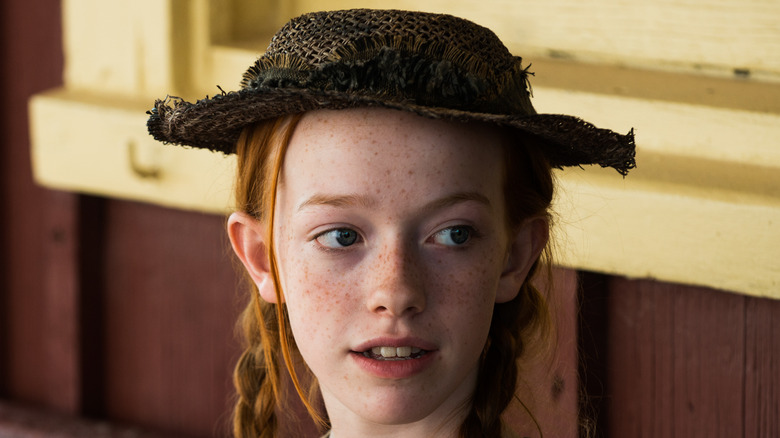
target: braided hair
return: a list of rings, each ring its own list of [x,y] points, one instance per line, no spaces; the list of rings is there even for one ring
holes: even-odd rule
[[[502,437],[501,416],[515,396],[517,379],[519,375],[518,360],[526,351],[530,339],[536,338],[547,339],[551,323],[545,295],[531,282],[543,266],[538,259],[533,265],[518,294],[513,300],[495,305],[487,341],[481,358],[477,384],[470,410],[460,428],[459,436],[463,438],[478,437]],[[533,217],[545,217],[550,222],[548,210],[552,200],[554,187],[550,166],[538,147],[528,138],[518,139],[508,132],[509,141],[504,150],[504,192],[507,216],[507,225],[511,232],[520,227],[524,220]],[[545,264],[548,283],[551,278],[549,261]]]

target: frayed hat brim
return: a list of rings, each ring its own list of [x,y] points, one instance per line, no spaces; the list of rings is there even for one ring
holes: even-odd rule
[[[334,91],[287,88],[258,88],[220,94],[191,103],[174,97],[156,101],[147,123],[148,130],[156,140],[166,143],[207,149],[226,154],[234,153],[237,140],[244,128],[265,120],[289,114],[301,113],[319,109],[341,109],[357,107],[378,107],[407,111],[424,117],[462,122],[484,122],[517,129],[540,140],[545,154],[553,167],[577,166],[591,164],[614,168],[624,175],[635,166],[635,148],[633,131],[623,134],[599,128],[575,116],[552,114],[514,115],[492,114],[418,105],[410,102],[402,102]]]
[[[408,111],[425,117],[458,121],[480,121],[514,128],[538,139],[551,165],[557,167],[593,164],[614,168],[624,176],[634,165],[635,149],[633,131],[624,135],[596,127],[576,117],[565,115],[537,114],[530,101],[529,71],[520,57],[513,56],[493,32],[472,22],[449,15],[393,10],[354,9],[305,14],[290,21],[274,36],[267,50],[244,74],[240,90],[221,94],[192,103],[174,97],[157,101],[148,121],[149,132],[160,141],[232,154],[242,130],[264,120],[320,109],[341,109],[355,107],[380,107]]]

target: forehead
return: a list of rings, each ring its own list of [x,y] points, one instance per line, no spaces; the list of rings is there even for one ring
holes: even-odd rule
[[[423,190],[433,195],[455,191],[494,191],[501,181],[503,156],[501,143],[504,137],[499,129],[483,124],[456,123],[426,118],[402,111],[374,108],[314,111],[304,115],[295,129],[288,148],[280,182],[297,192],[314,190],[347,193],[371,189],[378,193],[417,193]]]
[[[302,117],[295,130],[290,143],[290,149],[303,149],[310,154],[315,148],[338,149],[350,149],[358,155],[363,151],[378,152],[370,146],[379,145],[379,150],[391,153],[402,151],[409,157],[423,159],[429,154],[447,155],[451,154],[490,155],[506,140],[499,128],[480,123],[460,123],[428,118],[403,111],[380,108],[357,108],[344,110],[322,110],[308,112]]]

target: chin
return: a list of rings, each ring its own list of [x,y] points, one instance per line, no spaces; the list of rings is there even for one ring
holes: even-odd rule
[[[445,421],[453,418],[453,412],[440,412],[443,405],[442,401],[422,397],[418,394],[386,394],[386,396],[373,398],[369,401],[364,400],[360,405],[356,406],[356,413],[372,423],[380,425],[389,426],[412,425],[416,423],[421,425],[427,419],[433,419],[442,416],[441,420]]]

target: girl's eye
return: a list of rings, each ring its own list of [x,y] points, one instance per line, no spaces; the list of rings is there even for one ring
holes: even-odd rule
[[[327,231],[317,236],[316,239],[318,243],[327,248],[337,249],[350,246],[358,241],[358,233],[354,230],[344,228],[346,229],[335,229]]]
[[[472,228],[467,226],[454,226],[439,231],[433,235],[433,242],[439,244],[449,246],[457,246],[462,245],[468,241],[472,234]]]

